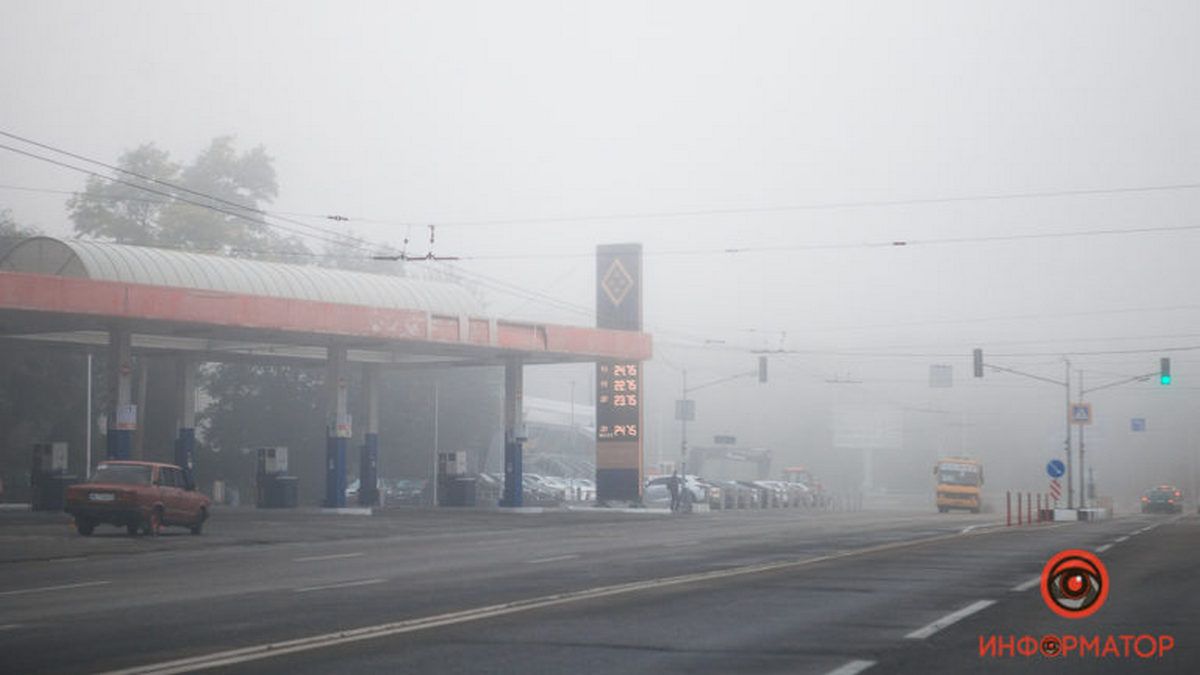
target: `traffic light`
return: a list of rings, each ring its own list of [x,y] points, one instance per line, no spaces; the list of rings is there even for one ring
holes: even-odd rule
[[[1170,385],[1172,381],[1170,363],[1170,358],[1164,358],[1166,357],[1160,359],[1160,385]]]
[[[758,362],[758,381],[765,384],[768,380],[767,373],[767,357],[763,356],[760,356]]]
[[[983,378],[983,358],[982,349],[976,347],[973,352],[974,364],[974,377],[979,378]]]

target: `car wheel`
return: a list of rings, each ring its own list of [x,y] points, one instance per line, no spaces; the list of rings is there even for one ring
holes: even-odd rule
[[[95,523],[78,517],[75,522],[76,528],[79,534],[83,536],[90,536],[94,533]]]
[[[202,508],[199,513],[199,518],[197,522],[189,528],[192,535],[200,535],[202,532],[203,526],[208,516],[206,509]]]
[[[940,513],[947,513],[949,509],[946,507],[938,507],[939,514]]]
[[[158,536],[162,527],[162,512],[160,508],[156,508],[150,512],[149,516],[142,526],[142,533],[149,536]]]
[[[139,524],[135,523],[130,523],[126,525],[127,533],[132,536],[138,534],[140,528]]]

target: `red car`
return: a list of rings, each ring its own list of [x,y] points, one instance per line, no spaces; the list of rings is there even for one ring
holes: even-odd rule
[[[211,500],[187,484],[183,470],[176,465],[137,461],[107,461],[99,464],[89,483],[71,486],[67,489],[65,511],[74,516],[77,530],[81,535],[90,536],[98,524],[124,525],[131,536],[140,530],[145,534],[156,535],[163,526],[187,526],[193,534],[199,535],[208,516]]]

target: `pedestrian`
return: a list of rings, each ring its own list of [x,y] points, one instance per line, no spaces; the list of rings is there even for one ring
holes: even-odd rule
[[[679,510],[680,502],[680,480],[677,473],[673,471],[672,475],[668,481],[668,488],[670,495],[670,509],[673,513]]]

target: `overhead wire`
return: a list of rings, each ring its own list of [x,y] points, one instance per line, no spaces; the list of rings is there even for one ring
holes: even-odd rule
[[[346,241],[304,232],[218,206],[211,204],[206,204],[189,198],[171,194],[160,190],[121,179],[108,176],[49,157],[44,156],[4,144],[0,144],[1,149],[69,169],[104,180],[110,181],[169,198],[176,201],[217,212],[262,226],[290,232],[297,235],[314,239],[340,246],[347,246]]]

